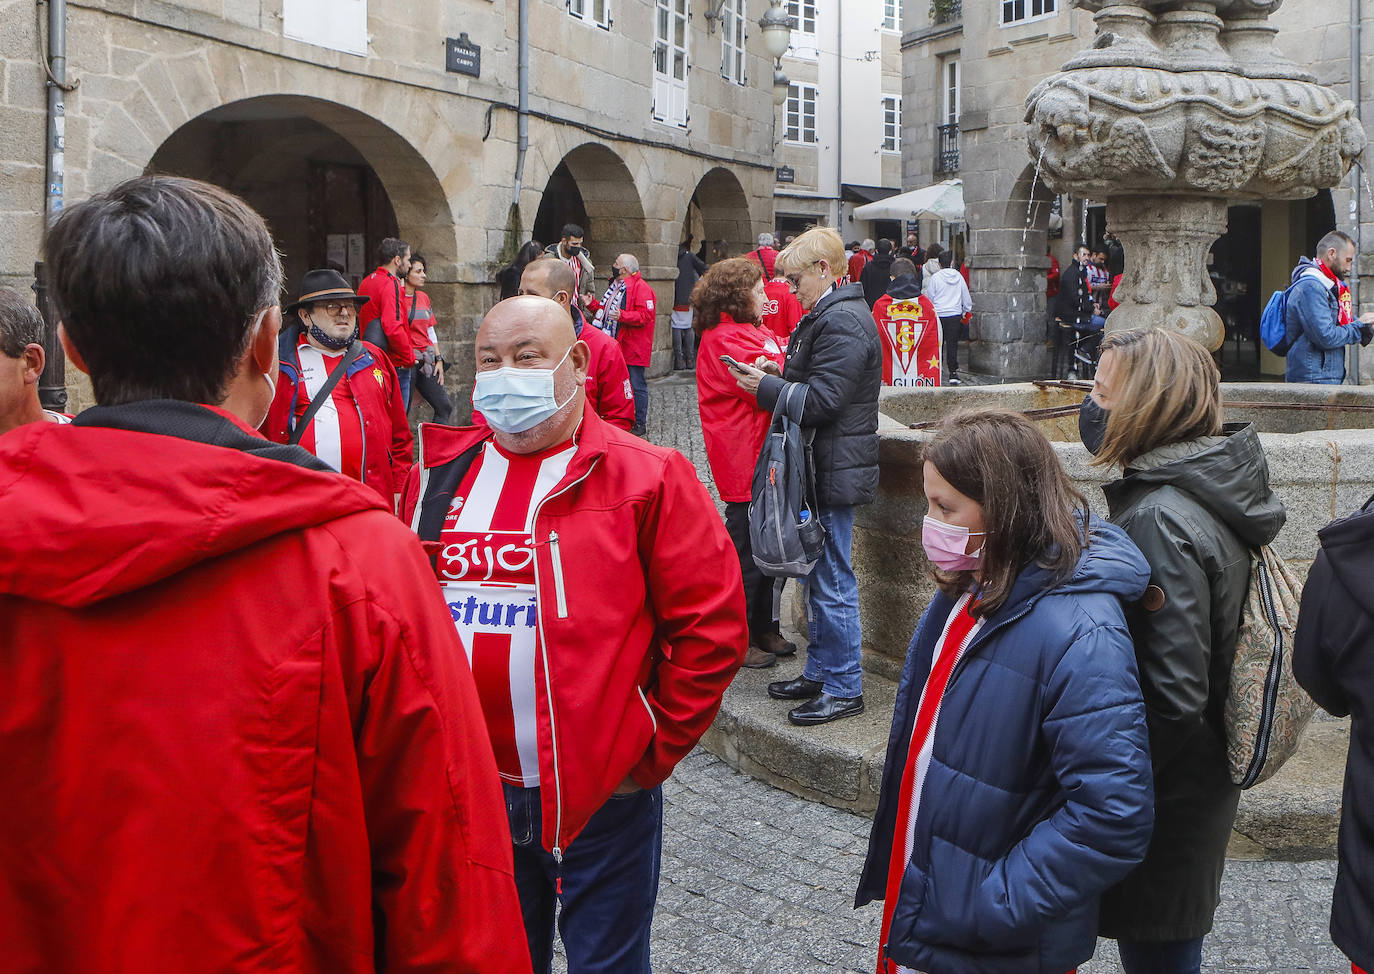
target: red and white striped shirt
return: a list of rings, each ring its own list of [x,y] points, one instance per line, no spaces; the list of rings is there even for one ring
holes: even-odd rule
[[[509,454],[490,440],[467,472],[454,497],[441,534],[437,571],[452,617],[467,652],[502,780],[531,788],[539,785],[535,682],[535,662],[538,637],[533,520],[539,504],[564,477],[576,448],[570,441],[531,455]]]
[[[335,385],[329,400],[321,406],[298,443],[337,471],[358,480],[363,480],[364,447],[362,420],[347,378],[342,377]],[[335,355],[326,354],[309,343],[303,334],[297,348],[301,379],[293,406],[295,421],[299,421],[345,353],[341,351]]]

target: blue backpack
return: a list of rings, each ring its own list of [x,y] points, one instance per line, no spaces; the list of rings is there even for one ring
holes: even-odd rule
[[[1286,321],[1286,305],[1290,288],[1273,292],[1261,315],[1260,322],[1260,337],[1266,347],[1279,356],[1286,356],[1292,344],[1288,337]]]

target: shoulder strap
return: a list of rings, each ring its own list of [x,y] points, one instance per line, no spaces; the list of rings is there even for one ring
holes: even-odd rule
[[[289,444],[298,444],[324,402],[331,396],[333,390],[348,369],[363,353],[362,343],[356,338],[350,345],[346,353],[338,364],[330,372],[325,382],[309,404],[306,411],[293,429],[288,440]]]

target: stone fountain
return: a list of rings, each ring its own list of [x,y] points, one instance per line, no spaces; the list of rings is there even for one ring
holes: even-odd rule
[[[1205,267],[1208,250],[1225,229],[1229,200],[1298,199],[1338,184],[1367,143],[1353,103],[1315,82],[1315,77],[1277,51],[1268,18],[1284,0],[1077,0],[1077,5],[1095,11],[1095,43],[1033,89],[1025,102],[1030,152],[1053,190],[1107,201],[1107,222],[1131,256],[1107,328],[1174,327],[1216,350],[1225,338],[1222,322],[1211,306],[1217,297]]]

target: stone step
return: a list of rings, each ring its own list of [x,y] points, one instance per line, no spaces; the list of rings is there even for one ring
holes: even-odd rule
[[[766,684],[800,676],[805,649],[794,657],[781,659],[777,665],[763,670],[742,670],[725,695],[720,713],[701,743],[731,766],[799,796],[870,816],[876,809],[888,734],[895,701],[896,683],[877,674],[865,673],[865,714],[806,729],[789,724],[786,714],[796,704],[767,697]],[[1301,860],[1334,858],[1345,761],[1349,738],[1349,723],[1319,716],[1309,727],[1298,752],[1273,778],[1243,793],[1228,856],[1232,858]]]

